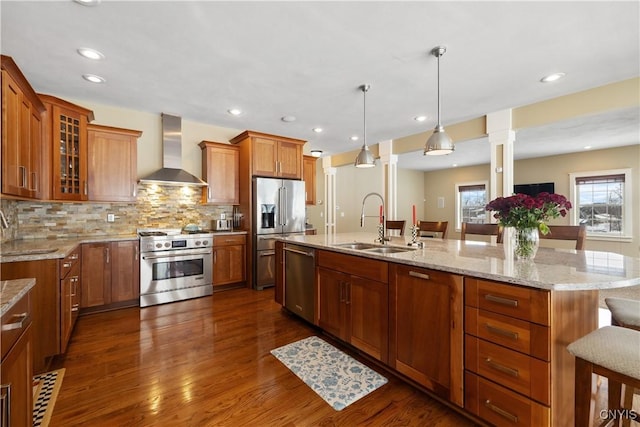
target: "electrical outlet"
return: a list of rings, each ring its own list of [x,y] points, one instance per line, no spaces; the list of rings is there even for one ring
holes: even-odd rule
[[[115,215],[113,214],[107,214],[107,222],[114,222],[115,220]]]
[[[437,200],[437,207],[442,209],[443,207],[444,209],[445,201],[444,197],[438,197]]]

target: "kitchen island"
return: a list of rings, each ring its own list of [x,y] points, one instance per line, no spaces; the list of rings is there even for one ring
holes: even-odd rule
[[[479,242],[423,238],[424,248],[407,247],[408,238],[395,237],[385,246],[374,244],[375,235],[367,233],[344,233],[331,235],[297,236],[281,239],[277,249],[278,266],[276,300],[282,305],[286,287],[284,247],[289,242],[315,249],[314,325],[395,371],[399,376],[456,408],[494,425],[573,425],[574,359],[565,349],[568,344],[598,327],[598,290],[640,285],[640,259],[610,253],[540,248],[533,262],[518,262],[506,256],[502,245]]]

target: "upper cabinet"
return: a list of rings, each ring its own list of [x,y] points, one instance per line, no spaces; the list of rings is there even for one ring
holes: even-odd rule
[[[2,193],[19,197],[38,198],[42,197],[41,191],[43,187],[43,162],[41,149],[42,141],[41,122],[45,107],[18,67],[10,57],[1,55],[2,96]]]
[[[39,95],[48,110],[44,128],[44,134],[51,151],[51,182],[52,198],[56,200],[88,200],[87,137],[87,124],[94,119],[92,111],[52,96],[46,95]]]
[[[88,199],[92,201],[136,201],[137,162],[137,142],[142,133],[141,131],[124,129],[98,125],[87,124],[88,138],[87,156],[88,160]]]
[[[305,201],[306,205],[316,205],[316,164],[317,158],[312,156],[303,156],[303,177],[305,184]]]
[[[272,135],[251,131],[246,131],[229,141],[233,144],[239,144],[250,149],[241,151],[246,153],[251,166],[251,175],[256,176],[288,178],[293,179],[302,179],[303,146],[306,141]]]
[[[202,178],[208,183],[208,187],[203,188],[203,203],[231,205],[235,205],[239,204],[239,160],[240,156],[238,147],[233,145],[207,141],[202,141],[199,145],[202,150]]]

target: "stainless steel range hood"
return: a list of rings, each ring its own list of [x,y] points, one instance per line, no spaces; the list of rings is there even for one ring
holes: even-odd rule
[[[139,183],[165,185],[182,186],[186,185],[203,187],[209,185],[197,177],[182,169],[181,159],[182,157],[182,144],[181,119],[180,117],[162,113],[163,160],[163,168],[162,168],[139,180]]]

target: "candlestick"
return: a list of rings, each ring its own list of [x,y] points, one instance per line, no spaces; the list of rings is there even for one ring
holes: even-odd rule
[[[414,204],[412,207],[412,225],[415,225],[416,223],[416,207]]]
[[[380,205],[379,212],[379,223],[382,224],[383,222],[383,207],[384,206]]]

